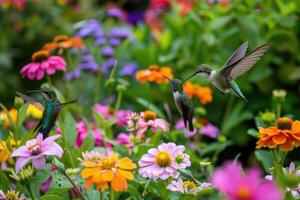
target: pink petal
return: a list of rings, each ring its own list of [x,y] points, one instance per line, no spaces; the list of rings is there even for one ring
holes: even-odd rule
[[[42,155],[51,155],[55,156],[53,155],[60,157],[63,155],[63,148],[62,150],[61,146],[54,142],[55,143],[52,143],[51,147],[48,148],[42,152]]]
[[[53,142],[57,139],[61,137],[61,135],[52,135],[54,136],[50,136],[45,139],[42,143],[42,146],[51,146]]]
[[[27,148],[25,147],[27,146],[22,146],[18,148],[19,149],[14,150],[12,154],[11,153],[11,157],[20,157],[18,156],[25,157],[29,157],[31,155]]]
[[[40,170],[43,169],[44,169],[46,162],[45,158],[43,157],[45,156],[39,156],[37,157],[32,159],[32,164],[34,168],[35,166],[35,168]]]
[[[38,63],[32,63],[30,66],[29,71],[28,69],[28,73],[34,73],[40,68],[40,64]]]
[[[53,67],[48,67],[46,70],[47,74],[51,75],[55,73],[56,71],[57,70]]]
[[[44,78],[44,76],[45,72],[41,69],[39,69],[36,73],[36,80],[40,80]]]
[[[23,167],[30,159],[30,157],[19,157],[16,162],[16,173],[18,173],[19,172],[22,167],[23,169]]]

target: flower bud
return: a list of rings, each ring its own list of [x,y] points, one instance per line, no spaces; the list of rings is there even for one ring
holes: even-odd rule
[[[15,107],[18,109],[24,104],[24,100],[20,97],[17,97],[16,95],[14,102]]]
[[[127,87],[121,84],[119,84],[119,86],[118,84],[116,88],[117,90],[117,91],[122,93],[126,91]]]

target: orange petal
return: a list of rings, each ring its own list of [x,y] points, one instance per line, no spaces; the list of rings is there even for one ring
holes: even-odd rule
[[[93,183],[92,178],[93,177],[89,178],[86,180],[85,188],[88,189],[90,188]]]
[[[102,177],[104,181],[108,181],[108,182],[112,181],[112,180],[114,176],[113,172],[111,171],[113,170],[107,170],[106,172],[102,174]]]
[[[97,184],[97,189],[101,189],[99,190],[104,191],[107,187],[108,189],[108,185],[107,182],[103,181],[98,183]]]
[[[94,173],[93,180],[94,182],[98,183],[103,181],[103,179],[101,171],[99,170],[95,175]]]
[[[132,180],[133,180],[134,176],[132,172],[124,170],[118,169],[117,172],[121,175],[127,179]]]
[[[128,158],[127,157],[120,159],[118,162],[118,164],[121,169],[125,169],[130,170],[135,169],[137,167],[135,163],[134,163]]]
[[[81,164],[82,166],[87,167],[96,167],[97,164],[93,162],[89,161],[83,161]]]
[[[283,151],[290,151],[294,148],[293,147],[290,142],[287,142],[281,145],[282,152]]]
[[[119,192],[124,191],[126,191],[128,187],[126,179],[119,175],[116,175],[112,180],[111,185],[113,189],[114,190]]]
[[[86,179],[87,178],[94,175],[98,172],[99,172],[99,169],[97,168],[87,168],[85,169],[84,169],[81,173],[82,178]]]
[[[297,121],[294,121],[292,125],[292,130],[291,128],[292,132],[295,132],[300,133],[300,121],[296,120]]]
[[[285,143],[287,139],[286,138],[283,134],[279,134],[281,135],[276,135],[272,137],[272,141],[276,144],[281,144]]]

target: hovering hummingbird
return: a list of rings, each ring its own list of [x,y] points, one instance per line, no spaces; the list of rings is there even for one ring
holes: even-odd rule
[[[187,95],[184,91],[182,85],[183,82],[181,80],[177,79],[171,79],[163,74],[160,75],[164,76],[167,80],[168,79],[172,87],[174,100],[177,108],[182,117],[184,122],[185,128],[188,128],[191,133],[194,129],[193,124],[193,105],[191,101]]]
[[[205,64],[201,64],[197,70],[189,77],[184,80],[184,82],[189,79],[196,75],[198,75],[206,78],[219,90],[223,93],[227,93],[230,92],[235,95],[242,98],[246,101],[247,100],[241,91],[239,87],[235,81],[236,78],[240,76],[253,67],[256,63],[270,47],[272,45],[267,43],[260,46],[250,52],[247,55],[246,52],[248,45],[248,41],[242,44],[233,54],[227,61],[223,66],[223,67],[217,70],[214,70],[209,66]]]
[[[34,105],[35,106],[39,109],[43,111],[43,114],[41,119],[38,124],[35,128],[34,131],[38,130],[39,133],[42,133],[44,138],[46,138],[51,130],[54,126],[60,111],[64,106],[72,103],[76,102],[76,100],[68,101],[70,102],[60,103],[56,96],[55,92],[50,90],[33,90],[31,91],[26,91],[29,92],[39,92],[44,96],[45,102],[43,103],[31,97],[19,92],[16,92],[19,96],[29,103]]]

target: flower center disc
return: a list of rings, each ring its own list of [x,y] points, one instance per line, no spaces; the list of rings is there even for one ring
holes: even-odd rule
[[[43,50],[35,52],[32,56],[32,61],[35,62],[41,62],[45,60],[49,57],[49,52],[45,50]]]
[[[112,159],[108,158],[103,158],[101,162],[103,167],[103,168],[108,170],[109,169],[113,169],[111,168],[115,167],[116,161]]]
[[[184,181],[182,184],[183,187],[187,186],[189,190],[190,189],[196,188],[196,186],[194,182],[190,181]]]
[[[147,121],[156,119],[157,117],[156,113],[151,111],[145,111],[144,114],[144,120]]]
[[[172,161],[171,158],[170,154],[168,152],[160,151],[155,158],[156,163],[161,167],[166,167],[171,166]]]
[[[58,43],[63,42],[68,40],[70,38],[66,35],[58,35],[60,36],[56,36],[53,40],[54,43]]]
[[[284,130],[291,130],[293,121],[291,120],[293,119],[286,117],[282,117],[284,118],[279,118],[277,121],[277,125],[275,125],[279,128],[277,129]]]
[[[242,200],[246,200],[250,199],[251,194],[248,188],[249,187],[243,186],[239,188],[237,194],[238,199]]]

